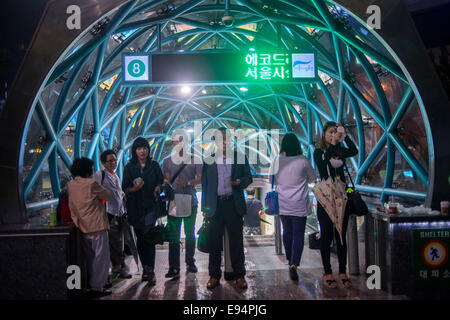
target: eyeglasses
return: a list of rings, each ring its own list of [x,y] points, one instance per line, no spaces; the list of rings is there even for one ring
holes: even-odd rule
[[[117,159],[112,159],[114,160],[108,160],[105,162],[110,163],[116,163],[117,161]]]

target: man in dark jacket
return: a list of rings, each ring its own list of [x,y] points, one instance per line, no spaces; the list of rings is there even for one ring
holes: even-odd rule
[[[210,161],[206,158],[203,165],[202,176],[202,209],[204,216],[210,219],[209,246],[210,244],[209,263],[209,271],[210,279],[207,285],[207,289],[212,289],[220,284],[221,272],[221,254],[223,241],[224,229],[226,226],[230,241],[230,253],[232,268],[237,279],[236,282],[238,287],[244,289],[248,287],[245,278],[245,258],[243,244],[243,217],[246,213],[246,206],[243,191],[246,187],[252,183],[252,178],[249,164],[247,158],[234,152],[232,159],[226,158],[226,149],[231,147],[226,136],[227,128],[220,128],[219,130],[222,134],[222,143],[216,140],[216,146],[218,149],[216,161]]]

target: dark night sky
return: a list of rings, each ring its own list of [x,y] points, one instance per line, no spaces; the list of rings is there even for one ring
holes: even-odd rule
[[[0,98],[4,98],[5,82],[11,87],[12,82],[16,73],[25,54],[28,46],[32,38],[34,31],[38,24],[45,7],[47,0],[2,0],[0,3]]]
[[[0,100],[4,98],[5,90],[5,82],[11,87],[13,79],[19,68],[22,59],[31,40],[48,0],[0,0]],[[448,3],[432,8],[424,9],[417,11],[412,14],[414,20],[427,48],[437,47],[441,45],[450,44],[450,0],[435,0],[426,3],[430,6],[433,1],[437,4]],[[408,7],[413,9],[418,6],[418,1],[414,0],[407,0]]]

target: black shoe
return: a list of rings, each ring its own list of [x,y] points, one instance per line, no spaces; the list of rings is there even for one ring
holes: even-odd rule
[[[112,288],[112,284],[109,279],[108,282],[105,284],[104,289],[108,289]]]
[[[152,268],[148,266],[144,266],[143,269],[142,279],[143,283],[145,281],[149,281],[149,277],[150,273],[153,273],[154,276],[154,272]]]
[[[118,276],[119,278],[128,279],[132,278],[132,275],[130,274],[126,271],[122,271]]]
[[[289,273],[291,280],[296,281],[298,281],[299,277],[298,278],[297,268],[291,267],[289,269]]]
[[[152,271],[148,273],[148,278],[147,280],[149,285],[153,286],[156,285],[155,273]]]
[[[100,291],[94,290],[92,290],[88,292],[88,296],[91,298],[98,298],[110,295],[113,292],[110,290],[105,289]]]
[[[168,274],[167,272],[165,276],[167,278],[178,278],[180,275],[180,270],[178,269],[173,268],[169,268]]]
[[[191,264],[186,265],[186,271],[192,273],[196,273],[198,272],[198,268],[196,267],[195,263],[191,263]]]

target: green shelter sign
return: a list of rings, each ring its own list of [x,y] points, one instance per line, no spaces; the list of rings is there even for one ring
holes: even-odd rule
[[[441,288],[450,288],[450,263],[448,258],[450,243],[450,229],[417,229],[413,230],[414,260],[414,279],[415,287],[424,289]]]

